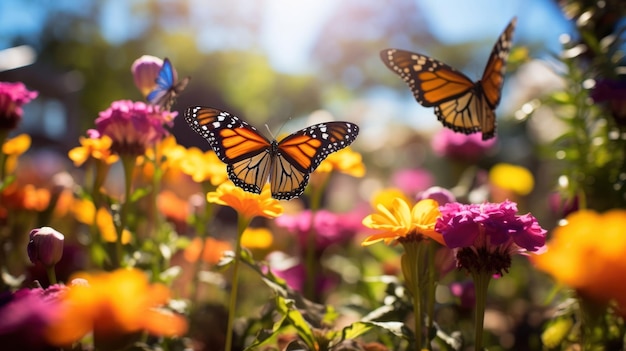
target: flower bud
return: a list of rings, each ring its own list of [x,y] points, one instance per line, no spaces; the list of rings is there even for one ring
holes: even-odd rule
[[[31,262],[35,264],[39,262],[48,267],[52,266],[59,262],[63,253],[64,235],[50,227],[42,227],[37,229],[33,229],[30,233],[30,240],[27,247],[28,256]]]
[[[440,206],[447,204],[445,203],[455,202],[456,198],[453,193],[449,190],[438,186],[433,186],[422,192],[417,195],[417,201],[425,199],[432,199],[438,202]]]
[[[156,86],[156,79],[160,71],[163,64],[163,60],[157,57],[148,55],[144,55],[134,61],[131,67],[131,72],[132,72],[135,84],[145,98]]]

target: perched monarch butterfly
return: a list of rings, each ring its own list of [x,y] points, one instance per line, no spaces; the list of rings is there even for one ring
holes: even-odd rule
[[[358,135],[359,126],[348,122],[330,122],[313,125],[298,131],[286,137],[279,142],[275,140],[269,140],[258,132],[256,128],[227,112],[200,106],[187,108],[184,119],[192,129],[208,141],[220,160],[227,164],[228,175],[235,185],[246,191],[259,194],[269,177],[272,197],[287,200],[301,195],[304,191],[310,175],[329,154],[344,148],[352,143]]]
[[[412,52],[395,49],[389,49],[381,51],[381,59],[388,67],[402,78],[409,86],[418,102],[425,107],[435,107],[435,113],[444,126],[458,132],[468,134],[482,131],[482,139],[486,140],[495,136],[495,110],[500,100],[505,71],[505,65],[511,46],[513,32],[516,24],[516,18],[513,18],[499,38],[492,51],[481,79],[475,82],[462,73],[444,63],[427,56]]]
[[[164,58],[163,64],[155,81],[158,86],[148,94],[147,99],[151,104],[158,105],[165,109],[169,110],[175,99],[186,87],[191,77],[186,77],[177,83],[176,78],[176,73],[173,68],[171,63],[168,58]]]

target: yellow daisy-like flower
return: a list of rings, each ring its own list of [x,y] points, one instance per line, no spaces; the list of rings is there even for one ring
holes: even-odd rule
[[[534,186],[534,179],[532,173],[527,169],[523,167],[504,163],[499,163],[492,167],[489,172],[489,179],[492,184],[502,189],[509,190],[518,195],[524,196],[529,194],[532,190]]]
[[[419,202],[411,208],[407,202],[401,198],[396,198],[393,202],[391,208],[379,203],[376,208],[378,212],[370,215],[363,219],[363,225],[369,228],[374,229],[382,230],[382,232],[367,237],[361,244],[365,246],[381,241],[389,244],[397,240],[401,240],[412,235],[421,235],[425,237],[433,239],[443,245],[445,245],[442,235],[435,231],[436,218],[440,216],[439,206],[437,202],[431,199],[426,199]]]
[[[31,145],[31,137],[26,134],[21,134],[8,140],[2,145],[1,150],[3,154],[7,155],[7,158],[5,160],[5,168],[6,172],[10,173],[14,171],[17,167],[17,163],[18,157],[28,150]]]
[[[225,165],[219,159],[213,151],[202,152],[199,148],[192,147],[187,150],[186,155],[180,160],[180,165],[182,172],[192,177],[193,181],[200,183],[208,181],[215,186],[222,184],[228,179]]]
[[[273,241],[273,236],[271,231],[266,228],[247,228],[243,233],[241,245],[244,247],[251,249],[267,249],[272,245]]]
[[[153,171],[153,164],[149,162],[146,162],[146,159],[151,160],[156,160],[159,168],[164,172],[170,169],[179,169],[181,161],[183,160],[187,152],[186,148],[177,143],[176,139],[172,134],[157,143],[155,148],[147,148],[144,156],[137,158],[137,164],[147,167],[146,173],[151,174]]]
[[[348,147],[347,147],[336,152],[332,153],[324,160],[323,160],[315,171],[319,173],[329,173],[335,171],[360,178],[365,175],[365,166],[362,159],[362,155]]]
[[[113,222],[113,218],[110,212],[103,207],[99,208],[96,213],[95,205],[89,200],[84,199],[82,200],[75,200],[71,208],[71,212],[73,213],[76,220],[84,224],[92,225],[95,216],[97,226],[104,241],[109,242],[116,242],[117,238],[117,232]],[[122,234],[122,244],[129,244],[132,234],[125,228]]]
[[[407,203],[410,202],[409,198],[400,189],[396,188],[386,188],[375,193],[371,200],[371,205],[374,209],[380,204],[387,208],[391,208],[395,199],[398,198]]]
[[[31,137],[26,134],[21,134],[13,138],[7,140],[2,146],[2,153],[8,156],[18,156],[24,153],[30,148],[31,144]]]
[[[69,151],[68,156],[74,163],[75,167],[79,167],[85,163],[90,158],[101,161],[105,164],[110,165],[118,161],[119,157],[111,152],[112,139],[106,135],[99,138],[94,138],[80,137],[79,140],[81,146],[73,148]]]
[[[260,216],[268,218],[275,218],[281,215],[284,210],[279,201],[271,197],[271,192],[268,183],[263,189],[261,194],[255,194],[250,192],[246,192],[229,181],[221,184],[214,192],[207,193],[207,202],[222,205],[229,206],[239,213],[240,215],[249,220],[256,216]]]
[[[184,334],[187,329],[187,323],[184,318],[160,309],[170,298],[169,288],[161,284],[150,284],[145,274],[138,270],[121,269],[110,273],[80,274],[72,277],[80,282],[71,286],[62,294],[60,304],[54,316],[54,321],[47,326],[46,335],[48,341],[54,345],[68,345],[79,340],[88,333],[93,332],[95,341],[101,345],[119,342],[124,343],[129,334],[145,330],[152,335],[177,336]]]

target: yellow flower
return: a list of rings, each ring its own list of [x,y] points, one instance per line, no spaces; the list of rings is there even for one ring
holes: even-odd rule
[[[177,336],[184,334],[187,329],[187,323],[182,317],[157,309],[169,301],[170,293],[166,286],[159,284],[150,284],[145,274],[140,271],[120,269],[109,273],[88,274],[84,273],[73,277],[81,279],[83,283],[70,286],[62,295],[58,312],[54,314],[54,320],[47,327],[46,334],[48,341],[54,345],[63,346],[77,341],[93,330],[95,343],[113,343],[124,339],[123,337],[135,332],[146,331],[152,335]]]
[[[180,169],[180,165],[187,152],[184,146],[178,144],[175,137],[172,134],[157,143],[155,148],[147,148],[144,156],[137,159],[137,164],[148,168],[144,171],[149,174],[152,174],[154,163],[146,162],[146,159],[155,161],[159,168],[164,172],[170,169]]]
[[[69,151],[68,156],[74,163],[76,167],[83,165],[88,159],[92,158],[100,161],[107,165],[110,165],[118,161],[119,157],[111,152],[112,139],[106,135],[99,138],[92,138],[80,137],[79,139],[81,146],[73,148]]]
[[[101,206],[95,214],[97,226],[104,241],[109,242],[116,242],[117,238],[117,233],[111,213],[105,208]],[[73,204],[71,210],[76,220],[84,224],[91,225],[93,224],[95,208],[94,204],[90,201],[85,199],[80,200],[76,199]],[[122,244],[129,244],[132,234],[125,228],[122,234]]]
[[[359,178],[365,176],[365,167],[360,153],[351,150],[351,148],[347,147],[334,153],[332,153],[324,160],[323,160],[315,171],[319,173],[329,173],[335,171],[353,176]]]
[[[406,201],[400,198],[396,198],[393,202],[391,208],[379,203],[376,208],[378,212],[367,216],[363,221],[363,225],[369,228],[382,230],[382,232],[369,236],[363,241],[362,245],[367,246],[382,240],[387,244],[397,240],[401,240],[413,235],[421,235],[435,240],[443,245],[445,245],[442,235],[434,230],[435,226],[436,220],[440,215],[439,207],[437,202],[431,199],[426,199],[421,201],[414,205],[412,210]]]
[[[574,212],[566,218],[568,223],[553,230],[552,238],[547,245],[547,251],[541,255],[531,256],[537,268],[550,274],[558,281],[575,289],[586,297],[607,302],[614,299],[618,302],[622,311],[626,311],[626,282],[623,278],[626,274],[626,261],[623,256],[626,251],[626,210],[620,209],[615,209],[602,214],[588,210]]]
[[[270,187],[267,183],[260,194],[256,194],[247,192],[240,188],[235,186],[232,182],[226,182],[219,185],[216,191],[207,193],[207,201],[209,202],[232,207],[240,215],[249,220],[256,216],[260,216],[268,218],[274,218],[279,216],[283,213],[283,209],[278,200],[271,197]]]
[[[387,208],[391,208],[393,203],[396,197],[409,204],[410,200],[399,188],[386,188],[375,193],[371,200],[371,205],[374,209],[380,204]]]
[[[18,157],[28,150],[31,145],[31,137],[26,134],[21,134],[6,141],[2,146],[1,150],[3,154],[7,155],[5,162],[5,169],[7,173],[13,172],[17,167],[17,161]]]
[[[502,189],[509,190],[518,195],[524,196],[529,194],[532,190],[534,186],[534,179],[532,173],[527,169],[523,167],[504,163],[499,163],[492,167],[489,172],[489,179],[492,184]]]
[[[241,239],[241,246],[251,249],[267,249],[272,245],[273,241],[273,236],[271,231],[266,228],[246,228]]]
[[[187,150],[186,155],[182,158],[180,166],[183,173],[191,176],[194,181],[200,183],[208,181],[215,186],[222,184],[228,179],[225,165],[221,162],[213,151],[202,152],[199,148],[192,147]]]
[[[21,134],[11,139],[8,139],[2,146],[2,153],[8,156],[18,156],[24,153],[30,148],[31,144],[31,137],[26,134]]]

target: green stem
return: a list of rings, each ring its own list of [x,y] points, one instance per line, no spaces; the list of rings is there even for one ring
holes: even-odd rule
[[[213,204],[206,201],[204,211],[201,217],[196,219],[196,232],[201,241],[201,249],[197,260],[194,266],[194,273],[191,287],[189,295],[193,302],[197,303],[200,296],[197,296],[199,283],[199,274],[203,267],[204,263],[203,259],[206,248],[206,238],[208,233],[207,226],[212,217],[213,209]],[[203,182],[203,193],[205,194],[212,190],[212,185],[208,182]]]
[[[57,284],[57,280],[55,272],[55,267],[53,264],[52,266],[48,266],[46,267],[46,271],[49,281],[50,285]]]
[[[241,258],[241,238],[251,219],[246,218],[238,214],[238,229],[235,252],[235,260],[233,264],[232,288],[230,293],[229,312],[225,347],[225,351],[230,351],[232,348],[233,327],[236,307],[238,288],[238,281],[239,269]]]
[[[428,286],[427,305],[427,323],[428,323],[426,327],[427,331],[427,336],[430,336],[430,332],[434,329],[434,312],[435,298],[437,282],[437,271],[435,265],[435,256],[437,244],[434,240],[428,240],[427,253],[428,264],[428,268],[426,274],[428,275],[427,288]],[[431,350],[430,344],[431,343],[427,343],[427,350]]]
[[[1,185],[4,180],[5,174],[5,169],[6,155],[2,152],[2,148],[6,139],[8,138],[9,132],[8,130],[3,129],[1,130],[0,131],[0,183]]]
[[[330,178],[330,174],[327,176],[319,187],[313,187],[312,192],[310,209],[311,213],[309,229],[307,233],[306,242],[305,260],[306,276],[304,288],[305,298],[316,302],[317,298],[315,291],[315,286],[317,275],[317,265],[319,264],[316,256],[317,246],[316,242],[315,219],[316,214],[321,206],[321,199]]]
[[[423,240],[410,240],[403,243],[405,252],[402,256],[401,261],[402,269],[407,288],[412,295],[412,299],[414,311],[415,349],[418,351],[422,350],[423,340],[423,329],[422,288],[421,284],[423,280],[420,273],[423,254]]]
[[[120,220],[120,224],[117,228],[116,248],[115,252],[116,254],[116,258],[113,263],[117,267],[121,267],[123,262],[123,247],[122,238],[124,230],[127,226],[128,214],[131,199],[132,189],[132,179],[136,156],[127,154],[125,155],[121,155],[122,164],[124,169],[125,185],[125,193],[124,198],[121,204],[120,214],[119,212]]]
[[[491,275],[487,272],[482,271],[480,272],[472,272],[474,282],[476,299],[475,310],[475,349],[477,351],[483,351],[484,318],[486,305],[486,300],[488,288],[491,279]]]

